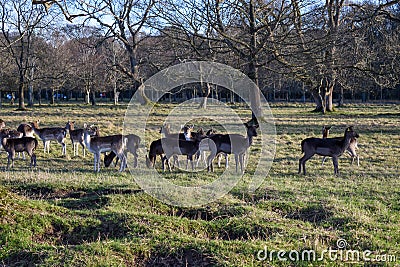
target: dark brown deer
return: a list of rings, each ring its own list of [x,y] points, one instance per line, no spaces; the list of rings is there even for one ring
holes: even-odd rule
[[[169,164],[169,160],[172,156],[177,155],[185,155],[187,156],[187,160],[191,162],[192,171],[194,168],[193,156],[197,153],[199,149],[199,145],[202,138],[199,134],[194,141],[181,140],[179,139],[162,138],[161,141],[166,160],[168,166],[170,171],[171,171],[171,165]],[[188,169],[188,165],[187,163],[187,167]]]
[[[134,157],[134,163],[133,167],[136,168],[137,166],[137,160],[138,156],[137,151],[139,147],[141,141],[140,137],[134,134],[128,134],[130,135],[126,135],[123,137],[127,138],[126,150],[131,153]],[[104,160],[105,167],[108,167],[116,156],[116,154],[112,151],[107,155],[105,153]],[[115,167],[117,165],[118,161],[118,156],[115,163]]]
[[[356,154],[356,149],[358,149],[358,145],[357,138],[352,138],[349,146],[346,151],[351,157],[351,164],[353,164],[356,157],[357,159],[357,166],[359,166],[359,157],[357,153]],[[331,126],[327,127],[323,126],[322,133],[323,137],[322,138],[324,139],[328,137]],[[322,164],[323,166],[326,159],[326,157],[323,157],[322,162]],[[334,137],[339,140],[342,139],[344,138],[342,137]]]
[[[24,152],[26,151],[31,158],[31,160],[30,167],[35,166],[36,166],[36,156],[34,152],[38,145],[38,141],[33,137],[29,137],[11,138],[10,137],[6,132],[2,132],[0,133],[1,137],[1,143],[4,149],[8,152],[8,156],[7,169],[9,169],[10,163],[11,161],[11,165],[12,169],[14,167],[14,163],[15,153],[18,152]]]
[[[55,140],[62,145],[62,155],[65,156],[66,154],[66,149],[65,138],[67,133],[67,129],[65,128],[59,127],[39,128],[39,120],[36,121],[31,123],[31,125],[36,135],[38,135],[41,140],[43,141],[44,147],[44,153],[46,153],[46,147],[47,149],[47,153],[49,153],[50,143],[50,141]]]
[[[152,141],[152,142],[150,145],[148,156],[146,154],[146,164],[148,168],[155,167],[155,164],[157,155],[159,155],[161,159],[162,165],[162,169],[165,170],[165,162],[164,151],[162,145],[161,139],[157,139],[159,140]]]
[[[100,157],[101,153],[113,151],[117,155],[121,161],[121,166],[119,171],[121,172],[125,170],[126,164],[126,156],[124,153],[127,141],[127,139],[121,135],[101,136],[94,136],[97,130],[92,127],[86,127],[84,130],[84,142],[86,147],[90,152],[94,154],[94,171],[100,172]]]
[[[253,137],[257,137],[257,133],[256,129],[260,126],[258,124],[250,123],[243,123],[247,129],[247,137],[239,134],[216,134],[208,138],[204,139],[204,141],[207,141],[211,151],[210,157],[209,155],[208,160],[208,171],[214,172],[213,161],[216,156],[220,153],[231,154],[235,154],[236,172],[238,171],[239,164],[242,174],[244,171],[244,158],[248,148],[252,145]]]
[[[340,139],[336,138],[310,138],[304,139],[301,143],[302,153],[303,151],[304,155],[299,161],[299,175],[302,169],[305,176],[306,170],[305,165],[306,161],[316,154],[323,156],[327,156],[332,157],[333,164],[334,168],[334,174],[339,174],[338,165],[338,157],[342,155],[348,148],[352,139],[354,138],[358,138],[359,136],[353,129],[352,127],[349,127],[345,130],[344,137]]]

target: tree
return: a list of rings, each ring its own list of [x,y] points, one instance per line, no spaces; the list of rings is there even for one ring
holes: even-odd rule
[[[33,64],[32,65],[33,51],[32,49],[35,32],[40,25],[44,18],[44,13],[37,9],[32,8],[31,1],[29,0],[9,0],[0,2],[0,14],[1,32],[2,36],[1,41],[1,46],[6,49],[12,58],[17,68],[18,74],[18,86],[19,102],[18,109],[25,110],[24,95],[24,89],[26,88],[27,76],[32,70]]]

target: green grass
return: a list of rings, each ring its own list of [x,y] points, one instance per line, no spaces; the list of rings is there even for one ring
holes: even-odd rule
[[[349,249],[362,251],[370,250],[375,254],[392,254],[397,256],[397,261],[385,265],[400,265],[400,105],[350,105],[326,115],[311,113],[312,105],[286,104],[272,104],[271,108],[275,119],[277,133],[275,160],[269,173],[261,187],[252,195],[246,190],[246,183],[254,169],[255,158],[250,158],[249,168],[241,182],[227,194],[218,200],[198,208],[179,208],[162,203],[141,190],[129,173],[119,173],[117,168],[103,168],[99,174],[92,173],[93,156],[89,152],[86,158],[72,156],[72,147],[67,139],[68,157],[61,157],[61,145],[51,143],[51,155],[44,155],[42,142],[37,151],[38,167],[32,170],[28,168],[28,161],[16,160],[13,171],[5,171],[7,159],[3,151],[0,156],[0,265],[11,266],[29,265],[52,266],[185,266],[217,265],[222,266],[341,266],[343,262],[326,259],[322,262],[294,261],[280,261],[275,253],[272,260],[262,262],[257,259],[257,253],[265,247],[269,250],[303,250],[314,249],[319,253],[330,247],[335,249],[338,238],[346,239]],[[115,107],[103,104],[94,108],[84,105],[61,105],[53,107],[44,106],[21,112],[7,106],[0,108],[0,118],[7,122],[7,126],[16,128],[21,123],[40,118],[42,126],[64,126],[69,119],[82,128],[83,123],[98,124],[102,135],[113,134],[121,131],[126,105]],[[320,136],[322,125],[333,125],[331,136],[340,136],[347,125],[353,125],[360,135],[359,142],[360,167],[350,164],[350,157],[344,155],[339,159],[340,176],[334,176],[331,159],[321,166],[321,158],[316,156],[307,162],[308,176],[297,175],[301,139],[311,136]],[[164,177],[175,184],[188,186],[204,184],[214,180],[223,170],[217,169],[216,174],[199,173],[188,175],[181,171],[166,173]],[[158,137],[157,131],[164,117],[174,105],[159,105],[149,120],[148,141]],[[249,111],[239,106],[234,108],[244,120],[249,117]],[[144,151],[142,147],[139,164],[144,167]],[[259,150],[260,146],[256,139],[253,151]],[[203,120],[201,124],[207,128],[209,123]],[[235,167],[232,156],[230,169]],[[364,262],[352,263],[363,267]]]

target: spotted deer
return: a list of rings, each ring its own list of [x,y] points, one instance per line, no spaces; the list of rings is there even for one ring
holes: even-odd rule
[[[126,156],[124,153],[127,141],[127,139],[121,135],[101,136],[94,136],[96,133],[96,129],[93,129],[93,127],[85,127],[84,130],[84,143],[86,147],[90,152],[94,154],[94,171],[100,172],[100,166],[101,158],[100,160],[101,153],[113,151],[118,157],[121,161],[121,166],[119,170],[121,172],[125,170],[126,164]]]
[[[30,167],[36,166],[36,156],[34,152],[38,145],[38,141],[33,137],[28,137],[10,138],[10,133],[6,131],[1,131],[0,133],[1,143],[4,149],[7,151],[8,155],[7,169],[9,169],[11,162],[11,167],[14,168],[14,160],[16,152],[27,152],[31,158]]]
[[[39,128],[39,120],[36,121],[32,122],[31,125],[33,129],[35,134],[39,136],[39,138],[43,141],[44,147],[44,153],[46,153],[46,149],[47,149],[47,153],[49,153],[50,145],[50,141],[55,140],[60,144],[62,145],[62,155],[65,156],[66,154],[66,148],[65,139],[67,132],[67,128],[57,127]]]
[[[137,151],[139,148],[140,143],[142,139],[138,136],[134,134],[127,134],[129,135],[124,135],[125,138],[127,138],[126,149],[126,151],[132,154],[134,158],[134,160],[133,167],[136,168],[137,166],[137,160],[138,156]],[[108,167],[116,156],[116,154],[112,151],[107,155],[105,153],[104,160],[105,167]],[[119,158],[117,157],[115,164],[115,166],[117,165]]]

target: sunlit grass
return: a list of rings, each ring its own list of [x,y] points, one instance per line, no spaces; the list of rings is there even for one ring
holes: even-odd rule
[[[262,186],[252,195],[247,189],[247,182],[254,169],[255,157],[250,158],[247,172],[234,189],[217,201],[198,208],[183,208],[167,205],[146,194],[137,184],[129,172],[119,173],[117,168],[102,168],[100,173],[93,173],[93,155],[73,157],[71,143],[67,140],[67,157],[61,157],[61,145],[52,142],[50,154],[44,154],[42,142],[37,151],[38,167],[30,170],[26,161],[16,159],[14,170],[5,171],[6,153],[0,152],[0,263],[9,266],[36,264],[46,266],[65,266],[111,265],[140,266],[150,265],[193,266],[209,265],[238,266],[270,265],[275,266],[307,266],[316,262],[283,262],[275,257],[272,263],[257,261],[257,252],[265,246],[271,250],[302,250],[311,248],[320,251],[335,246],[339,238],[345,238],[350,248],[397,255],[397,264],[400,264],[400,166],[400,105],[351,105],[340,109],[335,113],[325,115],[310,113],[312,105],[288,104],[271,104],[277,128],[275,161]],[[103,104],[96,107],[80,105],[45,106],[22,112],[6,106],[0,110],[0,118],[6,121],[8,127],[16,128],[21,123],[40,118],[42,126],[63,126],[71,119],[79,128],[85,123],[99,125],[102,135],[114,134],[122,131],[125,106],[115,107]],[[360,135],[359,146],[360,166],[350,164],[350,157],[344,154],[339,161],[340,176],[334,176],[331,159],[321,166],[321,157],[316,156],[307,162],[308,176],[297,175],[301,139],[312,136],[321,136],[322,125],[333,125],[331,136],[342,136],[346,126],[353,125]],[[172,183],[183,186],[201,185],[213,181],[224,169],[217,169],[215,174],[208,174],[205,170],[194,174],[181,170],[162,173],[158,158],[157,167],[163,177]],[[158,131],[164,117],[174,105],[159,105],[155,116],[150,116],[147,142],[160,137]],[[148,172],[144,159],[145,150],[141,147],[139,162],[144,174]],[[248,110],[234,108],[245,121],[249,116]],[[341,263],[326,260],[315,265],[336,266]],[[209,128],[206,121],[192,122]],[[261,149],[256,139],[253,151]],[[185,158],[181,156],[181,164],[185,169]],[[234,168],[234,160],[231,156],[230,168]]]

